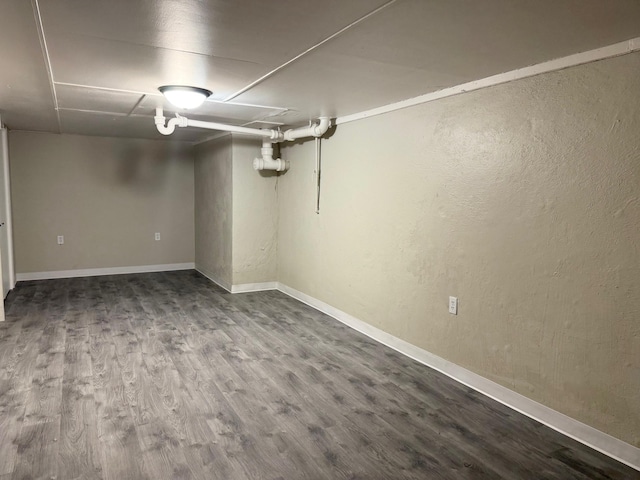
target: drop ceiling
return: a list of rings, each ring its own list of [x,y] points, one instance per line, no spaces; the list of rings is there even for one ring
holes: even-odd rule
[[[205,88],[215,92],[203,107],[187,114],[196,119],[251,126],[300,125],[320,115],[344,116],[514,69],[640,37],[640,1],[632,0],[326,0],[322,2],[303,0],[35,0],[2,0],[0,7],[0,118],[10,129],[79,134],[164,139],[155,129],[152,118],[155,106],[163,106],[170,115],[175,109],[166,104],[156,88],[166,84],[186,84]],[[211,137],[211,130],[180,129],[170,138],[195,142]]]

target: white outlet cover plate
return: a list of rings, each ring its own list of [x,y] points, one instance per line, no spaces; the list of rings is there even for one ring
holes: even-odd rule
[[[450,296],[449,299],[449,313],[455,315],[457,315],[458,303],[458,298],[456,297]]]

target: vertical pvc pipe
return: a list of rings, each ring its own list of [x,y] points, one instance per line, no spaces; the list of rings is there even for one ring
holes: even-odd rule
[[[315,213],[318,214],[320,213],[320,201],[321,179],[321,139],[318,137],[315,138],[316,154],[316,161],[315,165],[316,175],[316,200]]]

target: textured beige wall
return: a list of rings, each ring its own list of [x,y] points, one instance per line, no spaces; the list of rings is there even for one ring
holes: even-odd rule
[[[232,284],[232,167],[232,138],[228,136],[196,146],[195,154],[195,258],[196,268],[229,289]]]
[[[273,172],[259,172],[254,170],[252,164],[255,157],[260,156],[261,140],[234,135],[233,144],[233,262],[233,285],[276,281],[277,274],[277,219],[278,215],[277,194],[277,175]]]
[[[292,161],[292,170],[279,178],[279,281],[328,303],[382,329],[631,444],[640,447],[640,181],[640,54],[632,54],[467,94],[340,126],[333,137],[323,142],[322,204],[320,216],[314,213],[313,142],[285,148],[282,155]],[[447,314],[448,295],[459,296],[459,315]]]
[[[10,132],[9,140],[14,221],[14,242],[17,273],[194,262],[194,247],[193,161],[191,147],[179,143],[23,132]],[[66,244],[59,246],[56,242],[58,235],[64,235]],[[154,232],[161,232],[161,241],[154,241]]]

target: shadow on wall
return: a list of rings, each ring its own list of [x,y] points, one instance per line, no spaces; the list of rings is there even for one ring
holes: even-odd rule
[[[115,189],[122,188],[131,189],[132,187],[141,192],[152,193],[164,189],[169,178],[172,162],[183,162],[190,158],[188,146],[163,142],[154,142],[133,140],[121,145],[113,151],[109,158],[105,158],[100,155],[93,156],[99,161],[94,171],[101,183],[108,183],[110,187]]]

